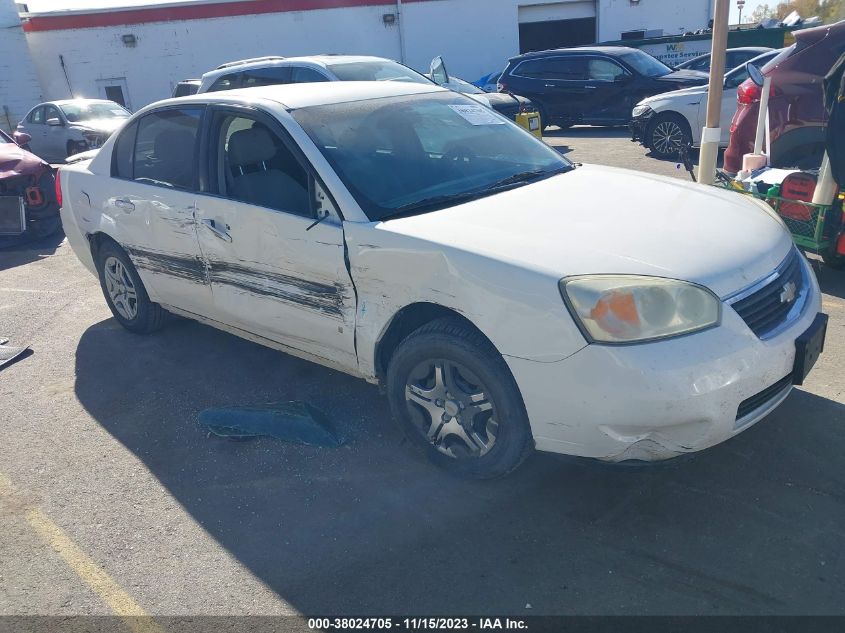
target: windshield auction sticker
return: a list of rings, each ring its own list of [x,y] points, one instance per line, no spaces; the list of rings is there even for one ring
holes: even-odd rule
[[[472,125],[494,125],[503,124],[506,122],[494,114],[491,110],[481,105],[459,105],[451,104],[448,106]]]

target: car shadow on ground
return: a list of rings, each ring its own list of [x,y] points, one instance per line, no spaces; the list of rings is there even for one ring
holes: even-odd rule
[[[845,510],[841,462],[845,452],[844,405],[797,390],[775,414],[730,442],[683,460],[635,468],[538,454],[507,479],[489,482],[464,481],[445,475],[403,445],[377,387],[188,321],[174,322],[156,336],[140,337],[126,332],[110,319],[89,327],[76,348],[76,396],[95,420],[133,453],[206,531],[277,594],[303,614],[507,613],[533,615],[579,613],[844,613],[841,591],[845,578],[845,561],[841,547]],[[268,439],[234,443],[208,434],[196,422],[201,409],[223,405],[245,405],[303,399],[329,414],[349,442],[341,449],[306,447]]]
[[[66,237],[60,228],[55,234],[39,239],[25,235],[12,237],[0,236],[0,271],[23,265],[53,254]]]
[[[824,294],[836,297],[840,299],[845,299],[845,270],[832,268],[831,266],[824,264],[819,258],[813,258],[811,261],[819,283],[820,288]]]

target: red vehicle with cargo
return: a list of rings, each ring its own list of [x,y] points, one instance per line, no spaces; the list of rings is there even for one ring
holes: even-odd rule
[[[770,135],[770,165],[777,167],[815,168],[819,166],[824,150],[826,117],[823,101],[823,80],[841,54],[845,51],[845,20],[837,23],[795,32],[795,43],[765,65],[762,70],[763,74],[772,78],[769,105]],[[742,169],[742,156],[753,151],[759,108],[761,88],[748,79],[739,86],[737,93],[738,108],[731,122],[730,143],[724,154],[724,170],[734,174]]]

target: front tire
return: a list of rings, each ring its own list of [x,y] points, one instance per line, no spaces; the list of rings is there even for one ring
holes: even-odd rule
[[[151,301],[135,268],[128,256],[117,244],[107,241],[100,246],[97,252],[98,270],[102,290],[107,303],[115,319],[125,328],[133,333],[146,334],[159,330],[164,324],[166,312],[160,305]]]
[[[534,446],[526,411],[518,388],[502,356],[477,330],[455,318],[442,318],[425,325],[406,338],[393,353],[387,372],[387,391],[392,413],[411,442],[426,453],[431,461],[449,472],[470,478],[486,479],[504,476],[512,471],[528,457]]]
[[[673,159],[678,157],[682,147],[689,145],[692,141],[690,127],[686,120],[678,114],[672,113],[661,113],[654,117],[648,128],[646,136],[648,146],[656,157],[662,159]]]

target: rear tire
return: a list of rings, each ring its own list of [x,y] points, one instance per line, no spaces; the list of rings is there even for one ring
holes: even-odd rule
[[[160,305],[151,301],[135,268],[125,251],[114,242],[106,241],[97,249],[97,268],[102,290],[107,303],[115,319],[125,328],[133,333],[147,334],[163,328],[167,313]]]
[[[533,450],[534,443],[521,394],[502,356],[477,330],[457,318],[442,318],[421,327],[399,344],[390,361],[387,373],[387,392],[392,413],[408,439],[428,456],[432,462],[451,473],[469,478],[486,479],[504,476],[521,464]]]
[[[681,148],[692,143],[690,127],[686,119],[674,112],[657,114],[650,123],[645,134],[646,144],[657,158],[664,159],[673,159],[679,156]]]

